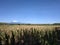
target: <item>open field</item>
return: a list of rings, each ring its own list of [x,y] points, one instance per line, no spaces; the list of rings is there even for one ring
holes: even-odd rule
[[[50,30],[51,30],[55,28],[56,27],[60,27],[60,25],[0,25],[0,30],[16,30],[25,29],[30,30],[30,28],[34,28],[38,30],[47,30],[45,29]]]

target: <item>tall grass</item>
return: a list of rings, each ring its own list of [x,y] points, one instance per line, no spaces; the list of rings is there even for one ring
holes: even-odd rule
[[[22,30],[18,30],[12,31],[14,30],[10,31],[12,33],[9,34],[6,32],[0,30],[0,45],[58,45],[57,38],[58,40],[57,32],[54,30],[50,31],[52,30],[47,31],[49,29],[44,30],[46,31],[41,30],[38,30],[34,28],[32,28],[29,30],[25,29],[25,30],[20,29]],[[3,44],[3,42],[4,42],[4,43]],[[59,44],[60,44],[60,43],[59,42]]]

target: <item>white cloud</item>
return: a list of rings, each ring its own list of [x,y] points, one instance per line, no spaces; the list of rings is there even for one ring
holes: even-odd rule
[[[15,20],[14,20],[11,22],[19,22]]]

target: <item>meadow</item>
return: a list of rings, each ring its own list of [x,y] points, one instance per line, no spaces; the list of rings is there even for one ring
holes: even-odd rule
[[[60,45],[60,39],[59,41],[60,37],[60,35],[59,37],[60,33],[59,31],[57,31],[56,27],[60,27],[60,25],[0,25],[0,45]],[[59,30],[60,30],[60,29],[59,28]]]

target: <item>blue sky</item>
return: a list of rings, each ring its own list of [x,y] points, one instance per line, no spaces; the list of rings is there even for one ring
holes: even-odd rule
[[[14,22],[12,21],[16,22],[29,23],[59,23],[60,21],[60,0],[0,0],[0,22]]]

